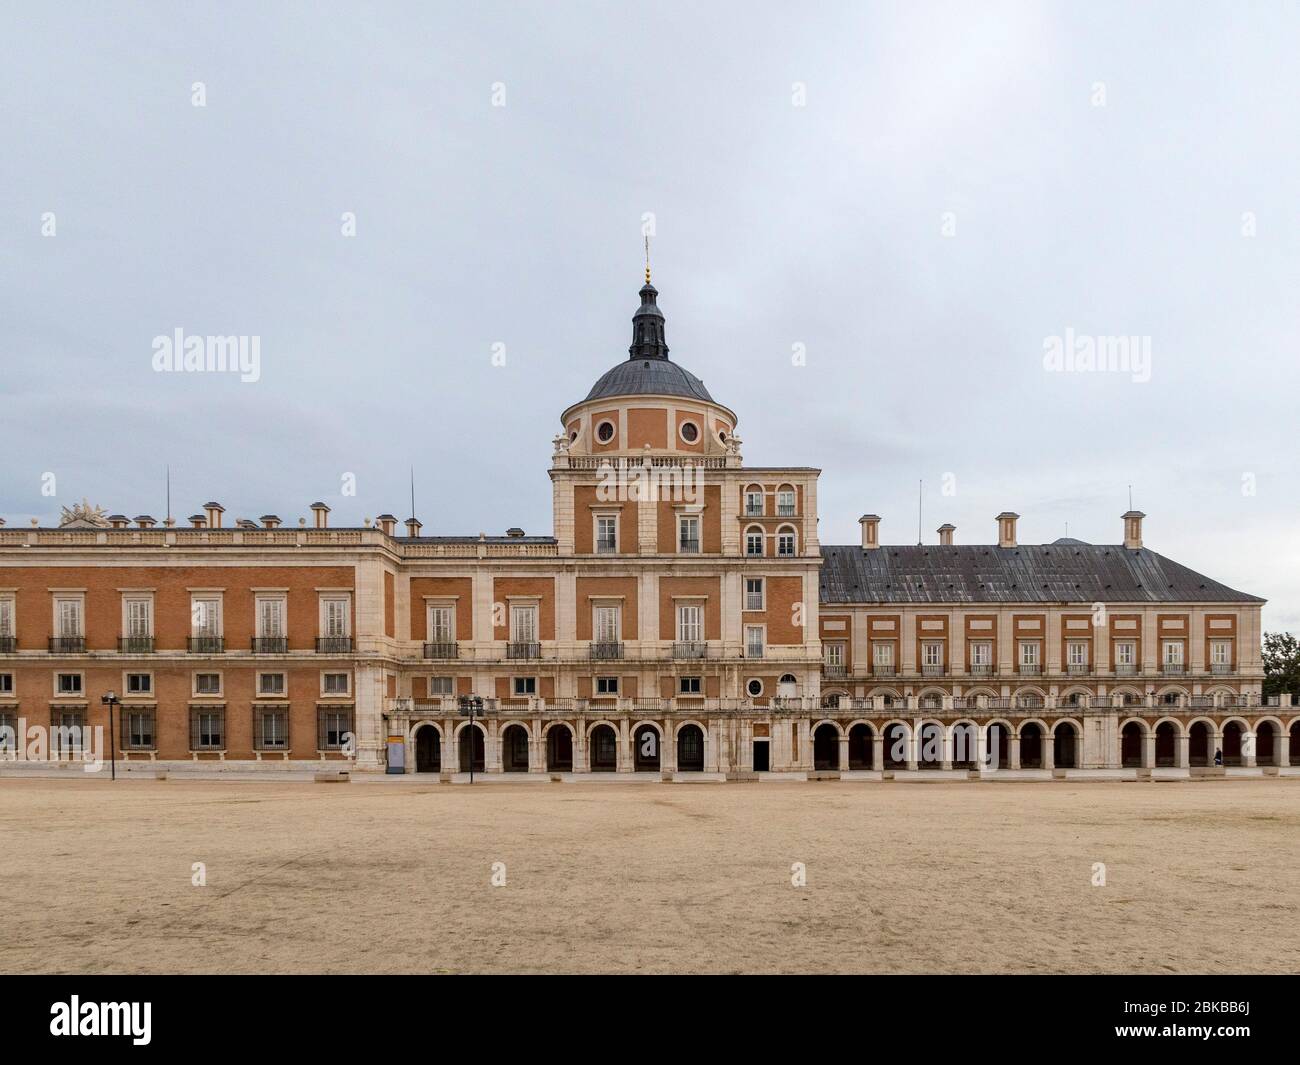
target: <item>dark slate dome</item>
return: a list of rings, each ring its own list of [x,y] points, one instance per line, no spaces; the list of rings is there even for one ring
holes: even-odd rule
[[[714,402],[700,378],[667,359],[640,359],[622,362],[605,373],[594,385],[585,399],[589,400],[613,396],[651,394],[688,397]]]
[[[664,316],[657,304],[657,290],[650,284],[647,269],[647,281],[640,291],[641,304],[633,319],[633,342],[629,349],[629,359],[615,366],[599,379],[588,394],[586,400],[625,395],[654,394],[685,397],[714,402],[699,378],[669,360],[664,328]]]

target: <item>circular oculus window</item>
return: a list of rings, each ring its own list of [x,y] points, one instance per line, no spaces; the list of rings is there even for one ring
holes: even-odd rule
[[[757,679],[750,679],[747,683],[747,692],[752,697],[757,697],[762,695],[763,691],[763,684],[761,680]]]
[[[679,429],[680,436],[685,442],[693,444],[699,440],[699,427],[693,422],[688,421],[682,423]]]
[[[615,425],[610,421],[603,421],[597,426],[596,433],[597,439],[603,443],[607,443],[612,440],[615,434]]]

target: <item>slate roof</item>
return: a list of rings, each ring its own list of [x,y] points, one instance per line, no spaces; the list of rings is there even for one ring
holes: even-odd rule
[[[680,366],[664,358],[625,360],[605,373],[594,385],[587,396],[587,400],[617,396],[652,394],[688,397],[713,402],[712,398],[700,379]]]
[[[886,545],[869,550],[857,545],[822,546],[823,565],[820,571],[820,599],[822,603],[912,603],[1207,602],[1262,603],[1266,600],[1230,588],[1146,548],[1130,550],[1121,546],[1059,541],[1053,544],[1001,548],[993,545],[916,546]]]

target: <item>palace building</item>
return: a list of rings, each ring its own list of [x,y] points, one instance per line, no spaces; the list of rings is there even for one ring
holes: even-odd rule
[[[0,725],[108,726],[104,693],[118,693],[113,736],[128,767],[283,770],[342,765],[360,772],[716,774],[843,774],[1191,775],[1221,758],[1228,772],[1285,771],[1300,742],[1300,709],[1261,699],[1261,599],[1227,587],[1145,547],[1141,512],[1124,513],[1118,543],[1020,544],[1015,513],[997,515],[995,541],[967,546],[944,524],[934,545],[889,546],[875,514],[861,517],[861,543],[821,545],[814,466],[746,467],[735,414],[669,355],[663,316],[647,272],[628,353],[562,414],[551,458],[553,535],[424,536],[419,520],[381,514],[357,528],[332,528],[324,502],[294,526],[272,515],[228,522],[215,501],[182,525],[76,507],[58,528],[0,529]],[[482,707],[472,720],[460,711],[468,695]]]

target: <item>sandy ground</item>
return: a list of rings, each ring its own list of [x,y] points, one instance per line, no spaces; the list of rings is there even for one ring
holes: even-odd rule
[[[0,972],[1151,972],[1300,971],[1300,781],[1272,780],[1201,783],[573,785],[350,785],[0,779]],[[807,887],[792,887],[791,866],[805,863]],[[505,862],[506,886],[491,886],[494,862]],[[194,862],[206,864],[206,887],[191,884]],[[1095,862],[1106,863],[1106,886],[1091,886]]]

